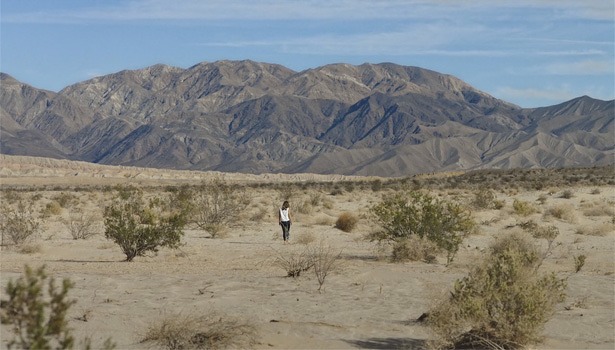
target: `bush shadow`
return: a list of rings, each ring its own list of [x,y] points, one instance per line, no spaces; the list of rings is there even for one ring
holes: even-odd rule
[[[380,349],[384,350],[393,349],[408,349],[412,350],[427,349],[427,343],[425,340],[409,338],[370,338],[365,340],[343,340],[347,343],[362,349]]]

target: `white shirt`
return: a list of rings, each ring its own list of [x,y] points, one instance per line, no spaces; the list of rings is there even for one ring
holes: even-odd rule
[[[287,209],[280,209],[280,221],[290,221],[289,214],[289,208],[285,208]]]

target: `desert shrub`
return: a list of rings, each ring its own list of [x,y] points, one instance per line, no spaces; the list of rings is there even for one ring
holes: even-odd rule
[[[513,202],[513,209],[516,214],[522,216],[528,216],[536,212],[536,208],[530,203],[526,201],[515,199]]]
[[[309,259],[311,259],[311,264],[313,268],[319,284],[318,292],[320,292],[327,276],[335,269],[340,258],[342,251],[336,249],[322,240],[321,240],[318,245],[312,246],[309,251]]]
[[[405,239],[413,235],[428,239],[447,252],[447,264],[452,261],[464,237],[474,229],[475,223],[471,218],[470,213],[459,204],[439,199],[417,191],[406,193],[399,193],[385,197],[382,202],[372,207],[371,212],[377,222],[383,229],[371,235],[370,239],[382,241],[386,240],[394,242]]]
[[[547,195],[543,194],[540,194],[537,199],[536,201],[540,203],[542,205],[546,203],[548,198]]]
[[[126,257],[126,261],[131,261],[137,256],[143,256],[149,252],[157,252],[161,246],[174,249],[179,247],[185,223],[185,213],[165,211],[170,205],[157,197],[146,202],[143,197],[134,192],[134,196],[127,199],[118,199],[104,209],[105,237],[119,245]]]
[[[566,283],[554,274],[538,275],[535,268],[540,262],[540,254],[535,246],[521,235],[511,234],[499,240],[491,249],[489,256],[470,271],[467,276],[456,281],[450,296],[432,309],[429,314],[428,324],[437,337],[433,345],[439,348],[481,348],[504,349],[518,348],[541,340],[540,333],[553,312],[556,304],[564,300]]]
[[[18,252],[22,254],[34,254],[39,253],[43,250],[41,245],[36,243],[26,243],[21,245],[17,248],[17,252]]]
[[[354,215],[352,213],[344,212],[339,216],[335,223],[335,228],[336,228],[345,232],[351,232],[356,226],[358,222],[358,218]]]
[[[2,190],[1,192],[1,196],[0,198],[3,203],[12,204],[10,205],[17,203],[21,198],[20,194],[18,193],[14,190]]]
[[[2,309],[1,320],[3,324],[9,324],[15,336],[8,344],[9,348],[16,347],[24,349],[68,349],[73,347],[74,339],[69,328],[66,318],[68,310],[76,302],[67,298],[68,291],[75,285],[68,279],[63,279],[61,289],[56,288],[55,279],[47,276],[44,266],[34,270],[26,265],[24,275],[15,281],[10,280],[4,291],[9,300],[2,300]]]
[[[574,197],[574,194],[572,190],[564,190],[560,196],[560,198],[569,199]]]
[[[605,223],[599,224],[592,226],[588,226],[586,225],[578,227],[575,233],[581,235],[600,236],[605,236],[615,231],[615,225],[614,227],[615,222],[610,223]]]
[[[574,206],[570,204],[561,204],[549,207],[545,212],[544,216],[547,218],[551,216],[566,222],[572,223],[576,222],[576,212]]]
[[[1,241],[2,247],[6,244],[11,244],[20,245],[34,238],[40,233],[41,223],[34,216],[33,209],[31,204],[28,205],[21,200],[19,200],[15,206],[7,205],[2,206],[0,210],[0,221]]]
[[[87,239],[97,234],[96,225],[97,220],[95,216],[91,214],[89,215],[79,211],[69,213],[69,218],[61,220],[61,221],[68,230],[71,235],[73,239]]]
[[[608,203],[602,202],[596,202],[584,205],[582,211],[585,216],[595,217],[598,216],[611,216],[615,214],[615,209],[613,205]]]
[[[591,190],[590,194],[596,195],[601,193],[601,192],[599,188],[595,188]]]
[[[393,244],[391,259],[393,262],[416,261],[424,261],[430,263],[435,261],[435,256],[440,250],[435,243],[425,238],[421,238],[417,236],[411,236],[406,239],[400,240]]]
[[[274,262],[274,265],[282,268],[287,272],[287,277],[291,277],[295,278],[300,276],[302,272],[310,270],[313,266],[313,261],[309,247],[303,247],[301,248],[292,248],[281,252],[277,252]]]
[[[238,213],[244,210],[248,205],[250,201],[249,197],[245,196],[243,191],[229,184],[221,179],[215,179],[197,187],[194,194],[192,205],[191,219],[199,228],[205,230],[211,234],[212,238],[218,237],[236,218]]]
[[[575,266],[575,273],[577,273],[581,270],[585,263],[586,257],[584,254],[580,254],[582,255],[574,256],[573,257],[573,258]]]
[[[167,316],[160,320],[151,322],[141,343],[152,343],[162,348],[171,350],[194,349],[222,349],[231,348],[236,349],[251,348],[257,344],[258,334],[256,327],[251,323],[234,318],[213,313],[207,315],[183,315],[179,314]]]
[[[53,201],[57,202],[60,206],[62,208],[67,208],[71,206],[75,205],[79,202],[76,196],[70,193],[64,192],[62,192],[51,198]]]
[[[490,209],[495,208],[496,197],[495,193],[491,190],[487,188],[483,188],[474,194],[474,199],[472,203],[475,208],[482,209]]]
[[[55,215],[59,215],[61,214],[63,209],[61,205],[56,201],[52,201],[48,203],[47,203],[43,209],[41,213],[42,216],[46,218]]]

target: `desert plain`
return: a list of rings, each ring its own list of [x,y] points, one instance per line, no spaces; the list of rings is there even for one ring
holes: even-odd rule
[[[2,300],[8,281],[21,277],[25,264],[34,267],[45,266],[46,272],[57,280],[67,278],[75,283],[68,296],[77,302],[69,309],[68,320],[77,344],[88,336],[94,348],[100,348],[105,340],[111,338],[117,349],[159,349],[155,343],[143,341],[149,328],[163,318],[214,314],[245,322],[255,329],[255,343],[235,346],[262,349],[424,349],[434,334],[417,318],[447,296],[456,280],[465,276],[499,236],[522,230],[521,225],[529,221],[558,228],[559,233],[539,272],[553,272],[567,281],[566,296],[543,329],[544,342],[530,346],[536,349],[615,349],[615,174],[612,169],[527,170],[478,173],[464,177],[464,173],[419,175],[404,179],[370,178],[305,174],[291,175],[276,174],[256,175],[160,170],[143,168],[98,166],[85,163],[35,158],[2,156],[0,170],[3,205],[14,205],[19,198],[32,204],[43,228],[36,238],[21,246],[3,245],[0,262]],[[163,194],[177,186],[198,184],[216,178],[240,188],[247,203],[224,233],[214,238],[207,231],[187,225],[180,249],[161,249],[157,254],[139,257],[128,263],[119,246],[104,237],[103,208],[112,203],[116,185],[133,185],[150,194]],[[391,262],[389,246],[366,240],[366,236],[379,229],[369,210],[384,197],[407,188],[425,191],[439,198],[464,204],[477,224],[476,230],[465,238],[454,260],[448,265],[444,254],[437,255],[435,261]],[[320,290],[316,276],[310,270],[293,279],[279,264],[279,258],[321,243],[340,254]],[[90,214],[96,234],[86,239],[74,239],[65,223],[76,211]],[[293,220],[290,244],[283,244],[276,210],[286,198],[290,201]],[[502,207],[483,209],[472,206],[477,191],[491,187]],[[349,233],[334,227],[341,213],[351,213],[359,221]],[[8,325],[1,325],[0,348],[5,349],[13,335]],[[534,212],[521,215],[512,208],[515,200],[531,204]],[[50,204],[62,198],[69,199],[58,209],[50,212]],[[546,251],[546,241],[537,238],[534,242]],[[586,256],[580,268],[574,257]]]

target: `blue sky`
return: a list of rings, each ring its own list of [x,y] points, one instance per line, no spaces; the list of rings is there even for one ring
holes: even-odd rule
[[[186,68],[203,61],[251,59],[257,61],[280,64],[297,71],[340,62],[355,64],[389,62],[426,68],[453,75],[498,98],[526,107],[554,105],[582,95],[606,100],[615,99],[615,12],[613,0],[314,0],[307,1],[251,0],[2,0],[0,7],[0,70],[36,87],[56,91],[74,83],[125,69],[137,69],[160,63]]]

